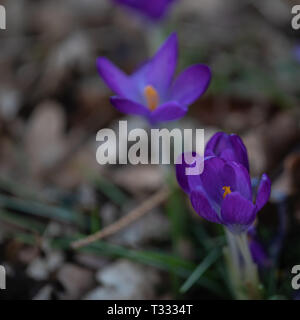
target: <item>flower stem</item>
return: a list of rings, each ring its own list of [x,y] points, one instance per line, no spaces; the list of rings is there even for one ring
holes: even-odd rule
[[[260,299],[261,297],[260,286],[257,268],[256,264],[253,262],[249,247],[248,239],[246,233],[242,233],[241,235],[236,236],[238,245],[239,245],[240,251],[243,258],[244,266],[244,278],[243,280],[245,289],[246,289],[248,299]]]
[[[246,232],[240,235],[235,235],[226,229],[225,230],[228,242],[228,258],[227,260],[232,287],[237,299],[260,299],[261,297],[259,278],[258,276],[257,267],[253,261],[250,251]]]
[[[229,276],[231,287],[232,290],[237,299],[243,299],[245,298],[242,291],[240,290],[241,286],[241,275],[239,265],[239,254],[237,245],[233,234],[225,228],[226,237],[227,239],[228,245],[229,246],[224,248],[224,255],[226,260]]]

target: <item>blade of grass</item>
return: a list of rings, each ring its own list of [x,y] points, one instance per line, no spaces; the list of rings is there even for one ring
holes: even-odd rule
[[[128,249],[124,247],[100,241],[96,243],[93,243],[88,246],[78,249],[78,251],[90,253],[98,255],[103,255],[111,257],[126,258],[135,261],[154,266],[167,271],[174,270],[178,274],[184,277],[188,276],[195,267],[196,266],[192,263],[175,256],[160,252],[152,251],[140,251],[136,250]],[[66,250],[70,249],[70,243],[79,238],[71,237],[67,237],[63,238],[59,238],[50,240],[52,246],[57,249]],[[18,239],[29,244],[34,244],[35,239],[31,235],[25,234],[17,234],[16,237]]]
[[[7,179],[0,178],[0,189],[4,191],[15,195],[19,197],[31,199],[29,200],[37,200],[38,198],[37,193],[32,190],[30,190],[27,186],[23,186],[22,184],[14,182],[14,181]]]
[[[109,199],[114,203],[122,207],[125,203],[129,200],[125,193],[124,193],[116,186],[103,177],[99,179],[94,180],[94,183],[97,189],[100,191]]]
[[[91,229],[90,227],[90,233],[93,234],[97,232],[101,229],[101,221],[99,213],[99,209],[98,207],[93,210],[92,209],[90,220]]]
[[[172,187],[171,183],[169,183],[170,187],[172,191],[168,199],[167,206],[167,212],[171,226],[171,233],[173,252],[175,254],[179,254],[179,247],[180,241],[184,239],[185,235],[186,227],[186,218],[187,216],[185,211],[185,207],[183,204],[179,189]],[[177,297],[179,293],[180,285],[180,281],[177,274],[173,272],[171,277],[172,283],[172,291],[174,296]]]
[[[81,226],[85,225],[82,219],[78,219],[79,213],[64,208],[47,205],[37,202],[29,200],[25,200],[12,197],[1,194],[0,197],[0,207],[11,210],[19,211],[25,213],[37,216],[56,220],[67,223],[74,223],[78,222]]]
[[[0,220],[6,223],[14,225],[22,229],[24,229],[41,234],[45,231],[46,227],[46,225],[29,218],[22,217],[14,213],[5,211],[4,210],[0,210]]]
[[[176,256],[154,251],[144,251],[128,249],[124,247],[112,244],[106,242],[98,241],[80,250],[96,254],[102,254],[115,257],[121,257],[151,265],[168,271],[172,270],[176,270],[176,272],[182,276],[187,276],[193,268],[194,264],[188,261],[182,259]],[[65,239],[67,245],[68,247],[70,243],[70,239]]]
[[[185,207],[183,204],[181,196],[178,189],[173,189],[173,191],[170,196],[167,205],[167,211],[171,224],[171,229],[173,245],[176,250],[177,244],[185,235],[186,231],[186,220]]]
[[[201,277],[210,266],[220,257],[221,252],[219,249],[215,249],[217,250],[212,251],[198,266],[185,282],[180,289],[181,294],[182,293],[186,293]]]

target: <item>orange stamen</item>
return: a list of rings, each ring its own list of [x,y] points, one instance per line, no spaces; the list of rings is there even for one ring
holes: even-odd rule
[[[148,108],[152,111],[153,111],[158,107],[159,103],[159,95],[155,88],[153,86],[149,85],[147,86],[146,86],[144,90],[144,94],[146,99]]]
[[[231,193],[231,189],[230,186],[225,186],[221,189],[224,190],[223,199],[229,194]]]

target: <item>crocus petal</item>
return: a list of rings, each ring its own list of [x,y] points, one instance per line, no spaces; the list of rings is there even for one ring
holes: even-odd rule
[[[149,61],[150,60],[146,61],[140,66],[136,69],[136,70],[130,77],[132,81],[138,89],[142,94],[144,90],[147,85],[149,85],[149,82],[147,78],[148,70],[149,70],[151,66]],[[155,88],[156,90],[158,89],[156,88]]]
[[[238,191],[242,196],[250,201],[252,201],[252,190],[250,176],[248,171],[242,164],[232,161],[226,164],[231,166],[235,173],[235,182],[232,189],[234,191]]]
[[[263,174],[261,179],[257,194],[256,201],[257,211],[261,210],[267,202],[270,196],[271,190],[271,182],[269,178],[266,174]]]
[[[219,208],[223,199],[223,187],[229,185],[228,182],[223,180],[222,173],[225,163],[225,161],[221,159],[216,157],[208,158],[204,163],[204,170],[200,177],[201,179],[201,186],[205,191],[209,198],[211,203],[214,203],[214,208],[216,204]],[[233,182],[235,178],[233,169],[232,172],[232,178],[227,175],[227,180]],[[193,175],[188,177],[189,181],[190,180],[194,179]],[[192,180],[191,183],[192,185]]]
[[[160,106],[150,114],[150,121],[154,123],[160,122],[164,122],[176,120],[183,117],[186,113],[188,111],[187,108],[181,106],[177,104],[177,102],[172,101],[164,104]]]
[[[233,161],[243,164],[249,172],[249,163],[248,159],[247,150],[245,146],[240,137],[234,134],[229,135],[223,132],[218,132],[209,140],[206,146],[205,151],[205,156],[216,156],[228,161]]]
[[[246,168],[240,164],[233,161],[224,161],[224,165],[222,170],[220,174],[220,178],[222,182],[223,186],[230,186],[231,192],[235,192],[235,191],[239,192],[242,196],[250,201],[252,201],[252,191],[250,177],[248,172]]]
[[[180,74],[174,83],[171,95],[173,100],[176,100],[180,104],[187,106],[191,104],[203,94],[207,89],[210,82],[211,76],[211,71],[207,66],[198,64],[200,65],[195,65],[188,68]]]
[[[172,80],[176,67],[178,55],[178,41],[176,33],[173,33],[165,42],[161,47],[156,54],[148,63],[148,67],[144,67],[143,69],[146,73],[145,76],[147,85],[151,85],[155,88],[160,92],[168,88]]]
[[[179,185],[183,190],[184,192],[189,193],[190,193],[190,190],[186,173],[186,169],[187,165],[184,161],[184,157],[183,154],[179,156],[181,159],[179,162],[177,159],[176,163],[177,162],[175,166],[176,172],[176,177]]]
[[[233,148],[235,152],[237,160],[234,160],[245,166],[248,171],[249,171],[249,162],[248,157],[247,150],[242,140],[239,136],[235,134],[231,134],[229,138],[231,142]]]
[[[177,0],[154,0],[150,1],[148,0],[144,0],[144,9],[152,19],[157,20],[158,20],[164,17],[170,4]]]
[[[236,156],[233,149],[227,148],[228,149],[224,149],[220,155],[220,159],[221,158],[228,161],[236,161]]]
[[[178,157],[176,161],[176,174],[177,180],[179,184],[184,191],[189,194],[192,190],[197,188],[202,185],[200,177],[204,166],[203,164],[204,158],[194,152],[186,152]],[[192,173],[187,172],[187,168],[194,168]]]
[[[221,138],[225,135],[227,135],[223,132],[217,132],[210,138],[206,145],[205,150],[205,157],[210,156],[218,156],[217,151],[216,153],[216,148],[218,145]],[[224,148],[227,149],[227,146]]]
[[[189,176],[188,178],[189,186],[194,188],[197,184],[203,188],[208,196],[213,207],[218,211],[216,207],[220,207],[223,200],[224,192],[223,187],[230,187],[230,191],[233,192],[237,191],[239,193],[245,198],[251,201],[252,197],[251,183],[249,174],[245,167],[233,161],[226,161],[220,158],[216,157],[206,157],[204,164],[204,169],[203,173],[199,176]]]
[[[124,73],[112,63],[104,57],[97,58],[97,65],[98,71],[101,77],[110,89],[116,93],[120,97],[129,99],[136,100],[138,95],[137,92],[137,88],[135,88],[133,83],[131,79]]]
[[[152,1],[146,0],[115,0],[113,1],[122,5],[127,6],[134,9],[138,11],[142,14],[154,20],[158,20],[162,18],[166,13],[167,10],[170,4],[176,0],[150,0]]]
[[[139,115],[144,116],[148,118],[150,115],[150,110],[148,109],[144,106],[140,104],[133,101],[118,97],[111,97],[110,100],[112,104],[116,107],[116,109],[123,113],[130,114]]]
[[[210,203],[206,194],[200,189],[196,189],[191,192],[190,197],[191,202],[194,209],[201,217],[209,221],[217,223],[221,223],[217,213],[213,208]]]
[[[185,154],[181,154],[176,161],[175,167],[176,171],[176,176],[178,183],[183,190],[187,193],[189,194],[190,192],[190,187],[187,174],[186,173],[186,169],[194,166],[197,163],[191,164],[189,164],[189,163],[184,160],[186,160],[188,156],[187,153],[183,153]],[[195,152],[190,152],[192,153],[188,153],[193,157],[197,156]]]
[[[240,233],[245,231],[251,226],[255,219],[257,210],[255,205],[250,201],[244,198],[237,192],[233,192],[228,194],[223,201],[221,209],[221,218],[223,223],[234,233]]]

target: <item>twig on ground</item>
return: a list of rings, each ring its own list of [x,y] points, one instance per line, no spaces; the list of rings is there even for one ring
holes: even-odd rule
[[[152,196],[146,200],[139,206],[133,210],[131,212],[114,223],[96,233],[89,236],[83,239],[77,240],[71,243],[71,248],[77,249],[88,245],[98,240],[116,233],[132,223],[133,222],[163,202],[168,198],[169,192],[168,188],[164,187]]]

